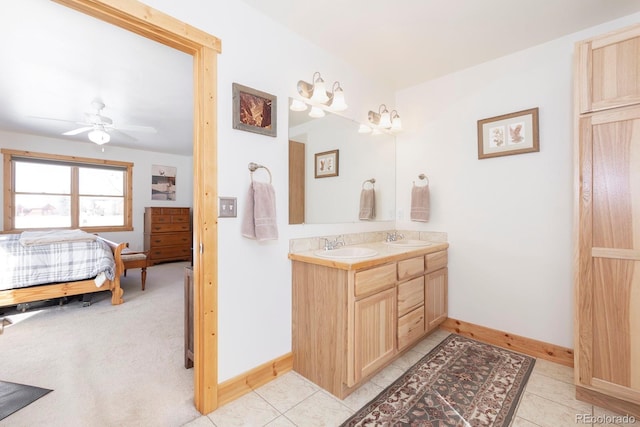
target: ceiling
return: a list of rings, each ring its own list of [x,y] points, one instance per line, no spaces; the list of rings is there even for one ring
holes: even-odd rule
[[[101,114],[112,119],[116,131],[111,132],[111,142],[104,147],[120,146],[150,151],[192,155],[193,124],[192,61],[191,56],[46,0],[3,1],[0,17],[0,130],[60,138],[75,143],[90,144],[86,132],[64,137],[64,132],[86,126],[86,113],[93,113],[92,102],[97,99],[106,104]],[[248,4],[366,74],[399,89],[404,88],[590,27],[640,10],[640,0],[401,0],[395,2],[376,0],[325,0],[321,2],[302,2],[298,0],[242,0]],[[153,127],[156,133],[143,132],[135,126]]]
[[[398,90],[521,50],[605,22],[640,11],[640,0],[359,0],[327,0],[312,2],[296,0],[242,0],[248,4],[370,76],[377,78]]]

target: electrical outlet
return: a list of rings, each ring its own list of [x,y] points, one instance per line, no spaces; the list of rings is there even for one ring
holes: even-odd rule
[[[219,217],[237,217],[237,198],[233,197],[219,197]]]

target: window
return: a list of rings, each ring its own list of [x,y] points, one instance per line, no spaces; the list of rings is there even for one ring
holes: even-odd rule
[[[86,231],[132,231],[131,199],[132,163],[8,150],[3,149],[5,174],[4,193],[9,200],[4,200],[4,231],[51,228],[80,228]]]

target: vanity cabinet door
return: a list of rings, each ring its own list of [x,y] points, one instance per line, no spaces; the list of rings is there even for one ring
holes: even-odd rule
[[[425,326],[427,331],[433,330],[448,317],[447,303],[448,268],[443,268],[434,272],[425,275],[425,307],[426,311]]]
[[[395,354],[395,343],[397,319],[397,306],[396,289],[394,287],[356,301],[355,300],[354,312],[355,316],[354,327],[352,338],[354,343],[354,361],[349,361],[354,363],[354,378],[349,378],[348,385],[352,386],[365,377],[391,360]]]

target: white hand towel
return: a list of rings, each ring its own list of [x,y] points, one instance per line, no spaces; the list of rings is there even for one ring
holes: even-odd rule
[[[376,212],[375,211],[375,189],[362,189],[360,199],[359,220],[371,220],[375,219]]]
[[[273,240],[278,238],[278,234],[276,218],[276,213],[275,192],[273,187],[270,183],[256,182],[252,182],[249,188],[241,230],[242,236],[260,241],[265,240]]]
[[[430,198],[429,185],[419,186],[414,185],[411,194],[411,202],[410,219],[413,221],[428,222],[430,210]]]

